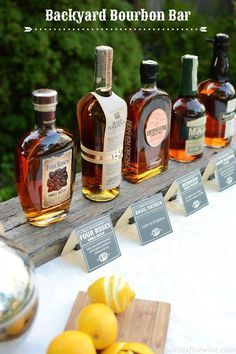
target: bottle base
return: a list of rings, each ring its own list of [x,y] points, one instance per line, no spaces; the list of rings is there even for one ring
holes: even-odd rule
[[[204,145],[210,148],[214,148],[216,149],[223,148],[227,146],[231,143],[232,138],[224,139],[226,138],[213,138],[205,137],[205,141]]]
[[[183,150],[176,150],[170,149],[169,152],[169,158],[174,161],[176,162],[183,163],[189,163],[193,162],[198,159],[202,157],[202,153],[197,155],[191,156],[186,155],[185,151]]]
[[[144,172],[139,174],[136,173],[131,169],[123,173],[123,178],[128,182],[136,184],[144,181],[162,173],[163,172],[169,167],[161,165],[156,168]]]
[[[99,187],[83,187],[82,190],[83,195],[88,199],[92,201],[99,202],[107,202],[112,200],[118,196],[119,194],[119,188],[116,188],[108,190],[103,190]]]
[[[27,216],[29,223],[34,226],[41,227],[45,227],[50,225],[51,224],[62,221],[67,215],[68,214],[68,210],[59,210],[61,211],[50,212],[37,216],[31,217]]]

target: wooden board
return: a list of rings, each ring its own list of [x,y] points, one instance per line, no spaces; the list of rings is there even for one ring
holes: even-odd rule
[[[164,350],[169,320],[171,306],[167,303],[138,299],[134,299],[124,313],[118,316],[119,328],[119,332],[118,341],[125,341],[129,342],[134,341],[142,342],[150,346],[154,350],[156,354],[163,354]],[[79,292],[71,312],[65,330],[71,330],[75,329],[75,322],[78,315],[84,306],[88,305],[90,301],[86,292]]]
[[[208,163],[213,155],[224,151],[224,149],[214,149],[206,148],[202,158],[194,162],[187,164],[183,164],[169,160],[169,165],[168,170],[161,174],[139,184],[134,185],[122,180],[120,191],[120,195],[113,200],[107,203],[95,203],[88,200],[83,197],[81,191],[81,173],[77,174],[76,178],[75,189],[69,214],[64,221],[55,224],[45,228],[40,228],[29,225],[22,211],[18,198],[13,198],[6,202],[0,203],[0,220],[3,224],[6,232],[6,237],[16,242],[26,249],[32,258],[36,266],[40,265],[60,255],[61,252],[69,236],[75,228],[97,218],[105,213],[109,213],[114,224],[130,204],[160,192],[164,194],[175,179],[198,168],[203,172]],[[236,135],[231,146],[236,151]]]

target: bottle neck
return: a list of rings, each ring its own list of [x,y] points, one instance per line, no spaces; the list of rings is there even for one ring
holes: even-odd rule
[[[150,91],[155,90],[157,89],[156,82],[155,80],[154,82],[148,83],[141,82],[141,89],[145,91]]]
[[[193,98],[197,96],[197,68],[193,66],[189,65],[190,66],[187,65],[182,67],[181,80],[180,79],[179,97],[190,98],[192,97]]]
[[[35,120],[36,128],[42,130],[55,130],[56,128],[56,112],[45,112],[35,111]]]
[[[227,82],[229,79],[229,64],[228,59],[227,52],[223,51],[218,51],[220,52],[215,52],[212,59],[212,62],[210,70],[210,78],[219,82]]]
[[[96,58],[95,67],[95,78],[94,89],[97,94],[107,97],[107,96],[111,96],[112,92],[112,58],[107,54],[107,55],[102,57]]]

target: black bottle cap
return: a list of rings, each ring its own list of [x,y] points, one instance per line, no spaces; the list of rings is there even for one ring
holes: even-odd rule
[[[228,52],[229,46],[229,36],[227,34],[221,33],[217,33],[214,39],[207,39],[207,42],[212,43],[213,43],[214,47],[214,51],[215,53],[224,52]]]
[[[144,83],[151,83],[156,82],[158,70],[158,64],[156,61],[150,60],[142,60],[140,66],[140,70],[141,82]]]

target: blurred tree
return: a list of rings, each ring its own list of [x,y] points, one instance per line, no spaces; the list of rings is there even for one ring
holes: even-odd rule
[[[13,159],[15,146],[20,136],[32,127],[34,122],[31,100],[31,91],[37,88],[46,87],[55,89],[59,92],[58,119],[58,125],[76,131],[76,103],[79,98],[93,88],[94,56],[94,47],[103,44],[111,45],[114,49],[114,91],[122,96],[139,86],[139,63],[142,56],[157,59],[160,65],[158,80],[158,86],[164,88],[173,98],[178,92],[180,69],[180,57],[187,53],[199,55],[199,82],[207,78],[213,49],[204,41],[208,37],[212,37],[219,32],[227,32],[230,36],[231,49],[229,57],[230,61],[232,82],[236,80],[236,51],[232,48],[232,44],[236,43],[236,20],[234,11],[228,12],[227,6],[217,7],[217,21],[215,10],[208,4],[222,4],[222,1],[207,0],[203,2],[210,11],[199,12],[192,2],[184,0],[173,0],[157,1],[158,6],[162,4],[166,10],[172,8],[179,10],[191,10],[192,14],[188,23],[169,22],[131,23],[121,22],[117,23],[105,22],[87,23],[88,31],[33,31],[29,33],[23,33],[24,26],[30,26],[34,28],[57,27],[63,23],[45,23],[45,9],[49,8],[62,11],[71,8],[78,10],[99,10],[103,8],[115,8],[119,10],[131,10],[135,7],[149,9],[148,0],[99,0],[95,2],[91,0],[82,0],[78,6],[78,0],[43,0],[39,1],[21,0],[7,0],[0,2],[0,75],[1,79],[0,92],[0,117],[1,121],[0,140],[0,201],[11,197],[15,194],[14,184]],[[105,28],[119,28],[142,27],[145,31],[106,31]],[[209,32],[205,33],[196,30],[182,31],[176,29],[181,27],[196,28],[207,26]],[[175,31],[162,30],[158,31],[158,27],[176,27]],[[83,27],[73,23],[65,23],[65,27]],[[92,30],[93,27],[105,29],[100,31]],[[236,2],[231,0],[232,5]],[[145,30],[149,28],[154,30]]]
[[[94,47],[103,44],[111,45],[114,49],[113,89],[121,96],[138,84],[137,74],[139,62],[136,58],[141,58],[141,46],[135,34],[131,31],[122,35],[118,32],[92,30],[92,28],[110,27],[111,24],[102,22],[89,23],[85,26],[91,29],[85,32],[81,31],[66,32],[58,31],[33,31],[29,33],[24,33],[24,26],[29,26],[34,28],[57,27],[63,24],[45,22],[45,9],[49,8],[61,11],[71,8],[78,9],[78,0],[61,0],[57,1],[49,0],[34,1],[26,0],[11,1],[7,0],[0,7],[0,75],[1,79],[0,92],[0,115],[1,119],[0,142],[0,201],[11,197],[15,193],[14,186],[13,158],[16,143],[21,135],[34,126],[34,115],[32,110],[31,97],[32,90],[42,87],[47,87],[58,90],[59,96],[59,101],[57,113],[58,125],[75,131],[76,124],[76,102],[83,95],[93,89],[94,59]],[[79,6],[79,10],[99,10],[107,5],[107,1],[101,0],[96,2],[96,6],[92,0],[84,0]],[[132,10],[131,5],[125,1],[111,0],[108,6],[121,10]],[[64,27],[80,27],[75,23],[65,23]],[[126,23],[118,23],[120,27],[126,27]],[[118,24],[113,22],[111,27],[116,27]]]

